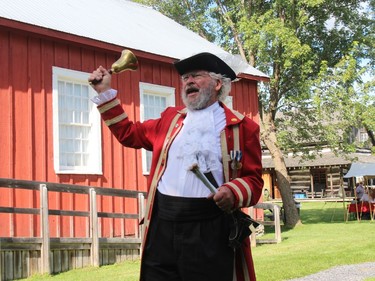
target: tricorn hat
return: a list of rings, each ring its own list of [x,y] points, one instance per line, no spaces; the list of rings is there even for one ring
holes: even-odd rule
[[[207,52],[203,52],[181,60],[175,62],[174,65],[180,75],[193,71],[198,70],[205,70],[211,72],[218,73],[224,75],[232,80],[236,79],[236,75],[232,68],[221,59],[213,54]]]

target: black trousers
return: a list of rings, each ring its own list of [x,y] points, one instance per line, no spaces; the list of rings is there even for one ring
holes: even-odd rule
[[[234,254],[233,249],[228,246],[229,228],[229,216],[220,211],[212,201],[204,198],[176,198],[159,194],[157,195],[153,218],[148,233],[148,237],[142,258],[141,279],[143,281],[227,281],[233,281],[233,272]]]

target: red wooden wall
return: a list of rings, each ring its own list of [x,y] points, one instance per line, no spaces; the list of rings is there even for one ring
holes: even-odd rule
[[[41,35],[40,28],[35,30],[29,27],[23,30],[0,25],[0,60],[1,64],[0,77],[0,178],[9,178],[115,188],[145,191],[147,178],[142,174],[141,152],[122,147],[103,124],[102,134],[103,156],[103,175],[59,175],[54,172],[53,163],[52,80],[52,67],[56,66],[86,72],[90,72],[100,65],[109,67],[118,57],[123,47],[111,45],[69,35],[53,34],[49,31]],[[180,79],[172,64],[172,59],[135,51],[141,65],[136,72],[125,72],[113,77],[114,87],[118,89],[120,98],[129,117],[134,120],[140,120],[139,103],[139,81],[175,87],[177,105],[181,104],[180,95]],[[18,214],[14,215],[0,214],[0,237],[30,237],[39,236],[38,216]],[[246,114],[258,121],[257,81],[242,79],[232,85],[233,107],[242,113]],[[88,218],[50,216],[51,237],[88,237]],[[0,188],[0,207],[38,208],[39,194],[33,191]],[[51,193],[49,198],[50,208],[55,209],[88,211],[87,195]],[[101,197],[98,202],[98,211],[130,212],[137,209],[136,201],[131,199],[114,199],[107,197]],[[128,234],[134,230],[134,226],[128,226],[120,219],[102,219],[101,226],[102,237],[116,237]]]

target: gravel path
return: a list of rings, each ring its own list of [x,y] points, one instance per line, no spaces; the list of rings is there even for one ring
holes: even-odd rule
[[[375,278],[375,262],[369,262],[367,263],[358,264],[350,265],[346,265],[334,267],[311,275],[300,278],[292,279],[288,280],[290,281],[349,281],[362,281],[369,277]]]

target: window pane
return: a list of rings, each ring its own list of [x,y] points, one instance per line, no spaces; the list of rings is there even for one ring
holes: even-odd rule
[[[66,83],[64,91],[65,92],[61,94],[66,94],[66,95],[71,97],[73,94],[73,84],[71,83]]]
[[[81,99],[79,98],[74,98],[74,103],[75,101],[74,108],[76,110],[81,110]]]
[[[68,154],[67,155],[67,166],[74,166],[74,154],[70,153]]]
[[[79,97],[81,97],[81,85],[77,84],[74,84],[74,96]]]
[[[160,117],[160,113],[166,108],[166,97],[153,95],[144,94],[144,100],[147,100],[147,105],[145,102],[144,107],[144,120],[153,119]]]
[[[89,99],[89,87],[87,85],[83,85],[82,88],[82,98],[87,99]]]
[[[82,155],[82,166],[87,166],[89,162],[88,160],[89,158],[89,154],[86,153]]]
[[[88,124],[89,122],[89,113],[87,112],[83,112],[82,115],[82,123],[84,124]]]
[[[161,97],[157,96],[155,98],[155,107],[160,108],[160,103]]]
[[[81,155],[77,153],[73,155],[75,155],[75,166],[81,166],[82,165],[81,160]]]
[[[164,109],[167,107],[166,102],[166,98],[162,99],[161,98],[161,102],[160,107]]]
[[[147,169],[149,172],[151,168],[152,156],[152,152],[150,151],[146,151],[146,157],[147,165],[146,163],[147,167]]]
[[[75,151],[78,155],[78,152],[82,151],[81,150],[81,142],[79,140],[75,140],[74,143],[74,153]]]
[[[74,123],[78,123],[78,124],[82,122],[81,117],[81,112],[77,110],[77,111],[72,112],[74,113]]]
[[[58,82],[59,120],[60,123],[59,128],[60,141],[59,145],[60,153],[60,164],[63,166],[78,167],[88,163],[88,158],[90,123],[90,110],[92,110],[92,105],[89,99],[89,87],[80,85],[80,84],[61,81]]]

